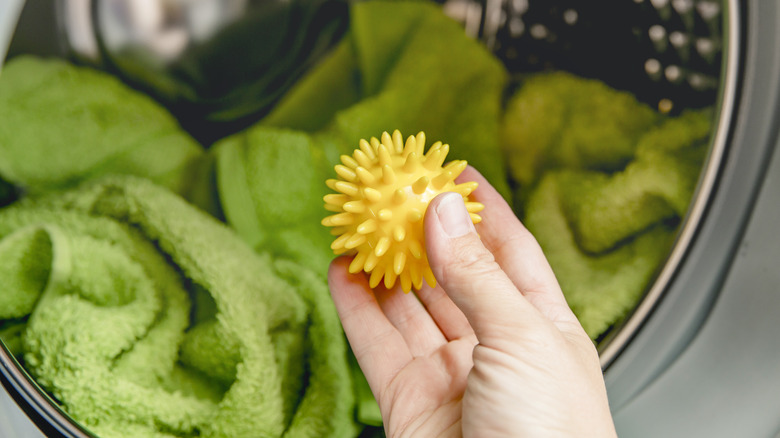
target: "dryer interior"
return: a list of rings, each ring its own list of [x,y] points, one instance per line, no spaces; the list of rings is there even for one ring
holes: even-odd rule
[[[697,228],[717,172],[731,102],[734,12],[729,4],[709,0],[653,1],[616,0],[589,6],[570,1],[543,2],[517,1],[447,1],[442,9],[499,60],[506,78],[498,85],[479,87],[481,98],[492,92],[494,148],[493,156],[470,150],[469,162],[489,166],[521,218],[534,226],[565,290],[580,289],[569,297],[580,316],[595,321],[590,332],[607,367],[636,333],[664,293]],[[244,2],[200,2],[211,6],[187,15],[184,7],[169,1],[167,8],[142,10],[122,9],[120,1],[57,3],[27,2],[6,58],[6,67],[29,54],[65,59],[70,65],[101,70],[146,95],[170,112],[185,134],[207,150],[277,114],[278,105],[289,105],[284,96],[301,91],[301,85],[328,87],[326,82],[305,82],[322,71],[345,38],[359,38],[349,31],[356,17],[351,4],[339,1],[291,2],[287,9]],[[0,327],[4,335],[4,383],[15,380],[37,412],[48,410],[39,421],[60,422],[67,431],[71,420],[56,407],[60,405],[10,358],[11,333],[23,331],[29,315],[6,318]],[[252,245],[262,240],[236,225],[237,208],[226,206],[219,188],[205,187],[191,201],[235,228]],[[623,302],[605,319],[592,291],[599,286],[613,291]],[[27,183],[14,183],[11,171],[5,204],[14,204],[34,191]],[[554,216],[570,235],[568,247],[555,246],[561,229],[544,228]],[[212,162],[202,165],[197,175],[210,185],[220,178]],[[302,121],[288,115],[284,129],[313,129],[320,121]],[[328,111],[332,114],[360,100],[350,95]],[[273,239],[276,250],[289,257],[301,256]],[[606,132],[589,139],[587,132],[602,122]],[[547,135],[549,145],[517,153],[528,143],[543,143]],[[249,41],[272,41],[268,50],[245,43]],[[320,267],[320,260],[301,257],[297,261]],[[430,123],[434,131],[448,132],[439,121]],[[293,185],[288,196],[298,196],[302,189]],[[352,91],[337,80],[333,89]],[[282,34],[288,39],[272,40],[270,34]],[[295,175],[291,169],[276,169],[282,174]],[[18,348],[15,356],[24,364],[24,356]],[[401,114],[397,119],[413,127]],[[668,183],[676,178],[687,182]]]

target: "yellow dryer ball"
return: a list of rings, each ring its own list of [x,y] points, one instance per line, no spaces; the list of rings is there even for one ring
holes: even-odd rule
[[[461,195],[474,223],[480,222],[481,218],[477,213],[485,207],[479,202],[469,202],[468,197],[477,187],[477,182],[457,184],[453,181],[466,167],[467,161],[457,160],[442,167],[450,146],[436,141],[425,154],[425,134],[421,132],[408,138],[405,143],[400,132],[396,130],[391,135],[384,131],[380,139],[362,140],[352,155],[341,155],[341,163],[334,167],[339,178],[325,181],[329,188],[337,192],[324,197],[326,210],[336,213],[323,219],[321,224],[332,228],[331,233],[337,237],[330,246],[336,254],[356,255],[349,267],[351,274],[363,271],[370,274],[369,283],[373,289],[384,279],[384,286],[391,289],[398,278],[405,292],[422,287],[424,278],[432,288],[437,283],[430,268],[425,250],[423,220],[427,206],[434,197],[443,192],[457,192]]]

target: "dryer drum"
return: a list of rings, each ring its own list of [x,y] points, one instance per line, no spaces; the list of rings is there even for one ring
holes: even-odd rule
[[[752,209],[774,145],[760,142],[734,144],[736,137],[750,135],[734,129],[738,121],[763,111],[759,106],[736,112],[745,95],[760,95],[753,81],[775,77],[771,65],[758,64],[757,48],[773,47],[770,42],[780,40],[770,18],[780,16],[780,7],[758,0],[608,0],[584,2],[575,0],[439,0],[447,14],[462,23],[467,33],[491,50],[515,78],[552,69],[568,71],[582,77],[597,79],[616,89],[628,91],[643,103],[675,117],[688,109],[715,108],[706,156],[690,206],[678,224],[674,243],[634,309],[596,340],[612,401],[618,407],[632,399],[656,378],[694,338],[717,300],[723,278],[711,270],[726,270]],[[328,21],[315,13],[280,11],[269,3],[259,8],[266,13],[303,20],[307,30],[296,29],[300,49],[279,62],[280,53],[270,49],[262,63],[282,62],[291,65],[262,86],[236,82],[232,86],[199,81],[206,78],[222,81],[204,60],[215,53],[202,50],[203,59],[191,60],[179,70],[154,70],[161,65],[175,65],[178,52],[147,51],[138,59],[116,50],[134,30],[113,31],[111,26],[132,26],[133,22],[111,15],[120,0],[87,0],[64,2],[29,2],[23,7],[9,50],[9,57],[24,53],[60,56],[101,67],[138,86],[180,112],[182,124],[206,144],[223,134],[241,129],[262,114],[344,34],[347,24],[347,3],[337,0],[315,0],[311,10],[328,9]],[[11,397],[47,436],[86,437],[91,434],[72,421],[35,382],[0,341],[0,379]],[[248,2],[212,1],[221,25],[245,26],[267,21],[242,9]],[[713,229],[720,230],[724,249],[714,245]],[[165,63],[137,63],[155,56],[167,57]],[[687,288],[694,279],[709,278],[700,288]],[[763,108],[773,108],[778,96],[769,96]],[[244,50],[238,41],[226,42],[233,50]],[[708,254],[707,265],[701,265],[702,253]],[[768,61],[778,62],[775,48]],[[765,110],[762,121],[774,114]],[[722,206],[726,195],[730,207]]]

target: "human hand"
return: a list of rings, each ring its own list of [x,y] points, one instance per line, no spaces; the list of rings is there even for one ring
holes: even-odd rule
[[[349,258],[341,257],[332,262],[329,274],[331,292],[348,340],[377,400],[387,436],[455,436],[612,437],[616,435],[607,403],[606,392],[596,349],[569,308],[554,275],[534,237],[522,225],[502,198],[477,171],[469,167],[459,178],[480,183],[473,197],[487,206],[477,230],[471,222],[459,194],[441,194],[430,203],[425,218],[426,245],[429,261],[438,283],[436,289],[425,286],[417,293],[404,294],[399,288],[370,290],[365,274],[348,274]]]

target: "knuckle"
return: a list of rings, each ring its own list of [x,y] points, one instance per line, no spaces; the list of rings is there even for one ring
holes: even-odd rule
[[[538,247],[538,242],[532,234],[527,229],[523,228],[521,231],[511,234],[505,238],[500,240],[491,242],[492,244],[493,251],[498,254],[503,254],[515,251],[519,248]]]
[[[466,276],[475,278],[491,276],[501,272],[500,268],[496,262],[493,254],[478,242],[471,242],[456,247],[451,251],[449,263],[443,266],[444,280],[449,279],[458,279]]]

